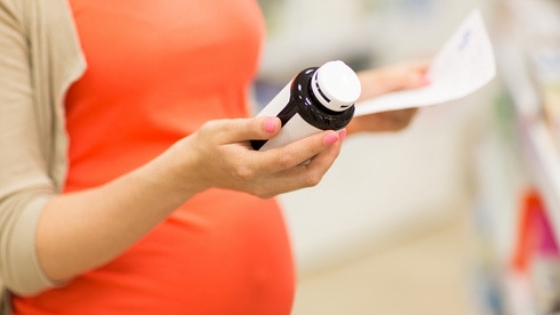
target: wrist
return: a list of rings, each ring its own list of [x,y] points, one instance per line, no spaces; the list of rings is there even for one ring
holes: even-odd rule
[[[151,176],[157,180],[160,187],[166,190],[169,196],[175,196],[184,202],[192,196],[209,188],[210,186],[196,176],[197,171],[200,167],[194,152],[189,146],[189,138],[185,138],[176,143],[151,163],[150,168]]]

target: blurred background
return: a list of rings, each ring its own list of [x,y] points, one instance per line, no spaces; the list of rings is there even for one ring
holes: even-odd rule
[[[268,37],[255,90],[256,106],[264,106],[299,70],[335,59],[342,59],[356,70],[409,60],[431,58],[474,8],[481,11],[492,39],[498,65],[498,77],[490,84],[461,100],[421,109],[410,127],[405,132],[354,136],[346,141],[340,157],[319,186],[281,196],[296,255],[299,282],[293,314],[413,314],[417,315],[452,314],[560,314],[560,258],[556,245],[560,229],[560,0],[259,0],[267,19]]]

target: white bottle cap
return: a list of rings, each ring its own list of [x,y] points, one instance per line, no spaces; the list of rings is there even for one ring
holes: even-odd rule
[[[357,75],[351,68],[341,61],[330,61],[318,68],[313,77],[311,83],[313,92],[316,98],[326,107],[334,111],[343,111],[352,105],[359,97],[361,93],[361,85]]]

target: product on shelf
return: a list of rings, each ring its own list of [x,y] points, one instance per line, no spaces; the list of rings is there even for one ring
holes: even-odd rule
[[[537,314],[560,314],[560,253],[552,227],[546,213],[544,205],[537,191],[531,189],[524,195],[520,217],[520,221],[519,231],[516,249],[513,261],[513,267],[515,271],[526,276],[529,281],[532,294]]]

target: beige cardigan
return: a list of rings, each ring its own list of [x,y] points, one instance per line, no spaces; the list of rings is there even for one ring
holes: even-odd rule
[[[30,296],[54,285],[44,274],[38,262],[35,245],[35,232],[39,216],[49,197],[58,192],[65,181],[67,140],[64,123],[63,103],[66,92],[72,82],[79,78],[85,69],[85,63],[67,0],[0,0],[0,282],[13,293]]]

